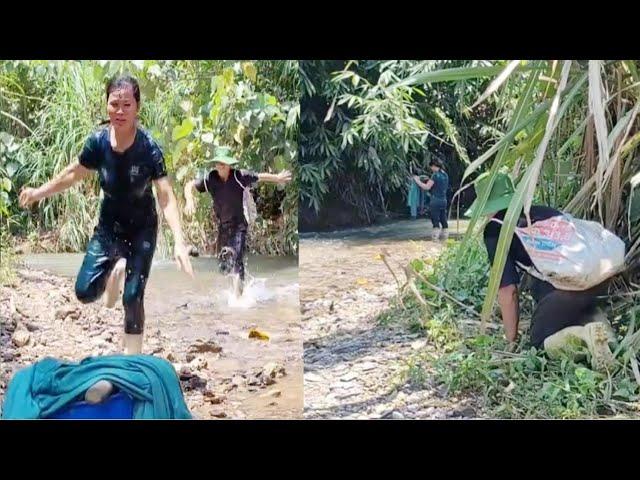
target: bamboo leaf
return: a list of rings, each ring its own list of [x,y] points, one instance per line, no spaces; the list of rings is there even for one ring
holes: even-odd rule
[[[563,65],[559,87],[552,102],[545,129],[545,133],[536,152],[536,157],[530,168],[532,172],[526,191],[524,202],[524,210],[528,223],[531,223],[529,214],[533,197],[539,174],[550,139],[558,124],[562,114],[568,109],[567,105],[574,98],[570,95],[565,101],[564,108],[560,110],[560,100],[562,93],[566,87],[571,66],[571,61],[565,61]],[[574,89],[574,95],[576,90],[577,85]]]
[[[464,162],[467,165],[471,164],[466,150],[459,140],[459,134],[453,123],[439,107],[435,107],[434,112],[436,117],[440,122],[444,128],[448,136],[451,140],[459,156]]]
[[[600,71],[602,62],[597,60],[590,60],[588,69],[589,81],[589,109],[594,119],[599,156],[598,157],[597,171],[598,185],[596,191],[596,198],[598,205],[598,209],[601,221],[603,220],[602,207],[602,194],[603,190],[601,187],[605,171],[609,163],[609,150],[606,118],[604,109],[605,99],[604,88]]]
[[[493,66],[463,67],[431,71],[413,75],[394,85],[389,88],[394,88],[411,85],[427,83],[468,80],[477,78],[490,77],[498,75],[503,71],[503,67],[498,64]],[[522,72],[540,68],[531,65],[515,67],[516,71]]]
[[[464,252],[474,232],[479,219],[479,211],[483,208],[487,201],[492,187],[499,171],[503,164],[507,150],[516,134],[521,130],[536,120],[549,107],[549,102],[545,101],[534,110],[530,115],[523,119],[526,113],[532,106],[534,99],[534,94],[540,73],[539,69],[531,75],[519,100],[513,115],[510,120],[509,131],[504,137],[499,140],[500,146],[494,148],[492,153],[487,152],[473,163],[477,163],[476,168],[498,149],[501,149],[490,170],[488,185],[482,195],[478,197],[478,207],[471,218],[459,252]],[[471,171],[472,163],[465,172],[460,184],[464,185],[464,180]]]
[[[519,60],[514,60],[509,63],[499,75],[493,80],[485,91],[478,99],[470,108],[471,110],[484,101],[500,87],[507,79],[512,72],[517,68],[521,61]]]
[[[517,188],[513,198],[507,210],[501,230],[492,267],[490,273],[489,284],[482,312],[481,325],[481,333],[485,330],[486,322],[491,315],[506,261],[507,255],[513,238],[514,230],[523,207],[528,217],[528,211],[548,142],[558,123],[557,118],[561,94],[566,86],[571,65],[571,61],[566,61],[563,66],[560,83],[552,103],[546,125],[545,134],[538,147],[535,161],[529,166]]]

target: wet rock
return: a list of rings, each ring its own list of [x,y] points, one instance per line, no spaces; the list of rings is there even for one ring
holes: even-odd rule
[[[108,343],[112,343],[113,341],[113,335],[111,332],[107,331],[103,331],[103,332],[100,336],[100,338],[104,341]]]
[[[199,341],[196,343],[191,345],[188,350],[189,353],[206,353],[204,352],[218,353],[222,351],[222,347],[218,345],[215,341],[211,340],[206,341]]]
[[[40,327],[33,323],[26,321],[23,324],[27,331],[28,330],[30,332],[34,332],[40,330]]]
[[[177,360],[177,359],[176,355],[172,352],[168,352],[165,358],[170,362],[176,362]]]
[[[203,393],[203,397],[205,402],[213,404],[219,404],[221,403],[225,400],[225,396],[216,394],[215,392],[209,390],[205,390]]]
[[[439,385],[441,386],[437,386],[434,391],[435,391],[436,395],[440,397],[445,398],[448,396],[448,389],[443,385]]]
[[[12,341],[16,347],[22,347],[28,344],[32,335],[26,330],[19,329],[15,331],[12,337]]]
[[[259,384],[265,386],[267,386],[272,385],[276,383],[275,379],[269,375],[263,374],[261,374],[259,378]]]
[[[360,377],[360,374],[354,371],[352,371],[340,377],[340,380],[344,382],[350,382]]]
[[[262,384],[261,380],[260,378],[261,374],[255,374],[250,376],[247,380],[247,385],[250,386],[261,386]]]
[[[2,358],[3,362],[10,362],[14,360],[15,358],[15,354],[14,356],[13,352],[5,352],[4,354],[3,352]]]
[[[207,368],[208,364],[206,359],[202,357],[196,357],[190,362],[189,363],[189,368],[193,369],[194,370],[202,370]]]
[[[403,414],[397,411],[393,411],[391,415],[391,418],[396,420],[403,419],[405,418]]]
[[[429,407],[425,410],[424,411],[424,415],[431,417],[437,410],[435,407]]]
[[[429,341],[425,339],[421,339],[415,341],[411,343],[411,348],[414,350],[421,350],[425,348],[428,342]]]
[[[365,362],[357,366],[359,369],[364,372],[368,371],[373,370],[379,367],[380,366],[376,363],[372,362]]]
[[[241,387],[246,385],[247,383],[246,379],[243,377],[239,375],[234,375],[231,381],[231,384],[237,387]]]
[[[224,393],[228,393],[237,388],[237,385],[231,384],[229,384],[225,386],[223,390]]]
[[[185,358],[188,363],[194,360],[196,357],[195,355],[191,353],[187,353]]]
[[[66,305],[57,309],[55,312],[55,319],[59,320],[63,320],[68,318],[73,319],[79,319],[80,312],[76,310],[75,306]]]
[[[174,366],[178,372],[180,381],[183,381],[191,379],[195,375],[189,368],[189,367],[178,364]]]
[[[207,386],[207,381],[204,379],[196,375],[192,375],[187,379],[183,380],[181,379],[182,384],[185,391],[186,392],[198,390],[205,390]]]
[[[357,396],[363,393],[363,390],[360,386],[350,387],[351,388],[345,389],[337,390],[334,395],[336,399],[343,400],[352,397]]]
[[[456,412],[459,416],[466,418],[475,418],[476,416],[476,412],[474,408],[470,407],[466,407]]]
[[[281,396],[282,394],[283,393],[279,390],[272,390],[270,391],[265,393],[259,396],[262,398],[267,398],[271,397],[276,398]]]
[[[382,418],[384,418],[388,417],[393,413],[394,409],[388,405],[385,404],[381,404],[376,406],[375,410],[375,414]]]
[[[219,418],[226,418],[227,416],[226,412],[225,411],[220,409],[218,409],[211,411],[210,414],[212,417]]]
[[[285,368],[280,364],[276,362],[269,362],[262,367],[262,373],[272,378],[278,378],[286,375]]]
[[[395,395],[394,402],[398,404],[402,404],[406,402],[407,396],[408,395],[404,392],[400,391]]]
[[[304,381],[306,382],[310,382],[315,383],[324,381],[324,377],[323,376],[313,372],[305,372],[304,377]]]

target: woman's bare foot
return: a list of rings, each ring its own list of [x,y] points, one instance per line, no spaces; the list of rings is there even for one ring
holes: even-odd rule
[[[105,305],[109,308],[113,308],[118,300],[122,295],[124,287],[126,264],[126,259],[122,258],[117,261],[108,278],[105,290]]]

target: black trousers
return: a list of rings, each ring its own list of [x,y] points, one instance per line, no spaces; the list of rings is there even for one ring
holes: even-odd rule
[[[537,348],[541,348],[546,338],[551,335],[567,327],[585,325],[593,320],[593,315],[602,300],[597,297],[607,295],[609,280],[608,280],[590,289],[583,291],[567,291],[550,288],[548,293],[538,301],[533,315],[530,333],[531,344]]]
[[[246,225],[229,223],[227,224],[220,224],[218,231],[218,251],[221,252],[225,247],[234,249],[234,257],[232,269],[232,273],[239,275],[240,279],[244,281],[245,276],[244,259],[244,254],[246,243],[247,229]]]
[[[438,204],[434,205],[432,204],[430,207],[430,215],[433,227],[434,228],[441,228],[448,229],[447,215],[447,211],[446,204],[442,206]]]
[[[98,225],[88,245],[87,251],[76,280],[75,291],[77,298],[84,303],[93,302],[103,294],[108,277],[116,262],[121,258],[127,259],[123,304],[125,312],[125,334],[142,334],[144,327],[144,291],[149,274],[156,245],[157,227],[147,227],[134,232],[116,232],[111,228],[104,228]]]

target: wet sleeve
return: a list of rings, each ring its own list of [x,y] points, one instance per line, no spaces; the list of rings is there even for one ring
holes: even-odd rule
[[[240,173],[240,180],[244,187],[250,187],[254,185],[258,182],[258,175],[256,172],[248,170],[241,170]]]
[[[167,172],[166,168],[163,154],[161,148],[155,143],[151,145],[151,157],[152,173],[151,177],[153,181],[163,177],[167,176]]]
[[[499,286],[502,288],[511,285],[518,285],[520,281],[520,277],[511,249],[510,250],[506,259],[501,281]],[[498,242],[499,235],[484,235],[484,241],[487,251],[490,263],[492,265],[494,260]]]
[[[99,143],[98,139],[94,133],[88,137],[79,156],[79,163],[84,167],[91,170],[97,170],[99,166],[100,160],[100,156]]]

